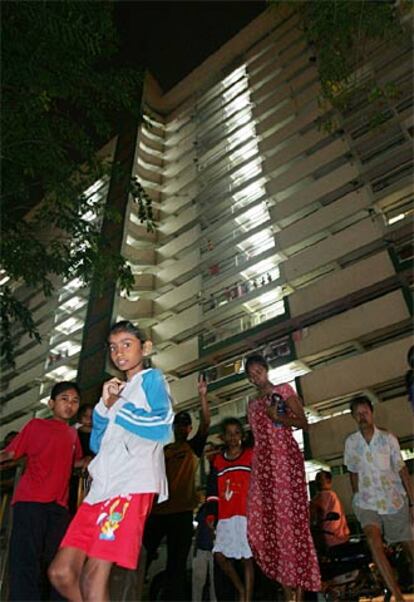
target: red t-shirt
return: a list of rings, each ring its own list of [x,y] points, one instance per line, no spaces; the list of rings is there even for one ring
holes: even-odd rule
[[[210,485],[217,488],[218,514],[218,520],[226,519],[235,516],[246,516],[247,508],[247,499],[251,474],[252,454],[252,449],[248,448],[243,450],[239,456],[233,459],[228,459],[222,454],[217,454],[214,458],[211,465],[211,480],[216,479],[216,485],[210,481]],[[215,498],[207,497],[208,501]]]
[[[67,508],[68,499],[69,481],[75,460],[81,459],[83,455],[79,439],[76,430],[65,423],[55,419],[41,419],[35,418],[28,422],[19,434],[12,441],[5,451],[14,451],[14,460],[23,456],[27,458],[25,470],[18,483],[11,503],[22,502],[54,502]]]

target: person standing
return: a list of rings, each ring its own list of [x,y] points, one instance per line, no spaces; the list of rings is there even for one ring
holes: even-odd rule
[[[245,365],[245,371],[250,381],[258,388],[259,396],[249,402],[248,415],[255,442],[253,453],[252,470],[247,510],[248,538],[255,559],[261,570],[269,579],[279,582],[283,587],[285,600],[303,601],[303,591],[319,591],[321,586],[319,566],[309,526],[309,513],[303,456],[292,432],[292,427],[307,430],[308,426],[302,403],[291,386],[287,384],[273,386],[268,377],[268,364],[260,354],[248,356]]]
[[[204,589],[208,575],[209,583],[209,598],[210,602],[216,602],[214,578],[214,562],[212,550],[214,545],[212,529],[207,525],[206,518],[207,503],[204,501],[198,510],[194,521],[197,523],[194,546],[194,554],[192,564],[192,602],[202,602]]]
[[[192,427],[191,415],[185,411],[178,412],[175,416],[173,425],[174,437],[175,441],[165,447],[164,451],[169,492],[169,497],[167,501],[155,506],[148,520],[144,536],[144,543],[147,553],[147,571],[150,564],[155,557],[162,539],[166,535],[167,543],[167,557],[165,599],[175,601],[186,600],[186,563],[191,546],[193,531],[193,511],[198,506],[199,500],[196,490],[195,481],[196,470],[206,442],[210,421],[210,414],[207,396],[207,384],[204,378],[198,380],[198,388],[201,404],[201,414],[199,427],[194,437],[188,440]]]
[[[124,372],[127,381],[115,377],[104,383],[101,398],[93,412],[93,425],[90,443],[91,449],[97,454],[88,467],[92,480],[91,488],[72,521],[56,556],[49,569],[49,578],[62,595],[71,602],[90,601],[105,602],[109,600],[108,583],[113,564],[132,570],[137,567],[146,520],[156,496],[161,501],[167,498],[168,492],[163,453],[163,444],[170,439],[173,416],[168,386],[161,371],[157,369],[143,369],[147,341],[143,333],[130,321],[120,321],[110,328],[108,343],[111,360],[118,370]]]
[[[22,430],[0,454],[0,462],[22,458],[26,458],[26,468],[16,487],[12,501],[13,507],[13,523],[10,546],[10,601],[37,601],[42,599],[41,584],[44,580],[43,575],[42,557],[47,567],[51,563],[69,523],[68,503],[69,481],[74,466],[83,466],[82,451],[76,430],[68,424],[78,411],[80,400],[80,392],[76,383],[62,381],[54,385],[50,395],[49,406],[53,414],[51,419],[34,418],[27,423]],[[51,589],[50,594],[51,599],[62,600],[57,591]]]
[[[92,424],[93,404],[83,404],[79,409],[77,416],[77,423],[73,426],[77,431],[79,440],[84,456],[92,459],[95,455],[90,448],[90,440],[92,429]],[[90,486],[90,478],[86,469],[84,470],[77,469],[73,473],[70,480],[69,495],[69,511],[72,518],[75,515],[78,507],[83,500]]]
[[[353,506],[354,512],[364,531],[375,562],[387,586],[395,597],[396,602],[403,602],[404,598],[384,551],[382,531],[388,543],[401,543],[414,564],[413,519],[414,491],[407,468],[401,456],[398,440],[393,434],[375,425],[372,402],[366,397],[356,397],[351,401],[350,408],[352,415],[358,426],[358,431],[348,436],[345,443],[344,462],[349,471],[353,497]]]
[[[94,455],[90,447],[90,440],[93,426],[92,422],[94,406],[91,404],[83,404],[79,409],[77,418],[78,422],[74,425],[77,430],[83,452],[85,456],[93,457]]]
[[[237,418],[229,417],[224,419],[221,425],[221,434],[224,445],[222,452],[214,457],[209,477],[207,495],[208,509],[207,522],[212,530],[216,522],[216,537],[213,549],[214,557],[223,572],[229,578],[237,593],[238,599],[244,602],[250,602],[252,598],[254,581],[253,555],[247,539],[247,521],[246,517],[247,497],[250,482],[252,455],[252,449],[244,448],[243,441],[244,437],[243,426]],[[234,565],[234,560],[241,560],[243,567],[243,578],[240,577]]]

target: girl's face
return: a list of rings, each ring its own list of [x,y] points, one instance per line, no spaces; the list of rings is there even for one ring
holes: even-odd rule
[[[223,439],[225,446],[229,449],[235,449],[241,447],[242,439],[242,432],[240,428],[237,424],[228,424],[223,435]]]
[[[143,346],[140,340],[134,335],[125,331],[115,333],[111,334],[108,341],[111,360],[118,369],[126,373],[129,378],[138,372],[142,370],[142,366],[144,357],[143,350]]]
[[[257,387],[260,388],[264,387],[268,381],[268,372],[266,368],[260,364],[254,363],[249,366],[248,371],[248,378],[251,383]]]

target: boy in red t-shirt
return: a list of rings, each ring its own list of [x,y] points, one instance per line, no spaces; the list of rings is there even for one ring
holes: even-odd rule
[[[70,520],[67,508],[69,481],[73,466],[83,466],[82,453],[77,431],[67,424],[79,410],[80,394],[78,386],[70,382],[61,382],[54,385],[49,402],[53,415],[51,419],[31,419],[4,450],[0,452],[0,462],[19,459],[24,456],[26,460],[26,468],[15,490],[12,502],[13,506],[13,523],[10,547],[10,600],[41,600],[40,584],[42,576],[41,563],[43,559],[48,567],[56,552]],[[52,599],[62,599],[56,591],[52,589],[51,594]]]

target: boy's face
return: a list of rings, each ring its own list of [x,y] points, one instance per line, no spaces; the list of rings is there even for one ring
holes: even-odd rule
[[[58,394],[55,399],[49,399],[49,406],[53,413],[55,419],[66,422],[75,416],[79,409],[80,399],[78,394],[75,389],[70,388]]]
[[[176,441],[186,441],[192,429],[192,426],[186,422],[182,421],[177,421],[179,422],[174,423],[173,427],[174,435]]]
[[[125,331],[111,334],[108,341],[111,360],[120,371],[132,374],[142,369],[142,365],[144,357],[143,345],[139,339],[132,334]]]

